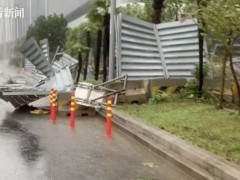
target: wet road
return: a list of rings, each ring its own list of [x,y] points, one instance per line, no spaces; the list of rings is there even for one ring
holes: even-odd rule
[[[68,117],[64,116],[58,117],[56,125],[51,124],[48,115],[32,115],[27,112],[9,112],[4,114],[9,108],[5,108],[1,115],[0,140],[0,179],[7,180],[87,180],[176,180],[188,180],[193,179],[181,171],[150,151],[130,137],[125,134],[121,131],[115,128],[113,130],[113,137],[109,139],[105,135],[105,122],[98,117],[77,117],[76,129],[73,131],[69,129],[68,122]],[[6,107],[5,103],[0,102],[2,107]]]

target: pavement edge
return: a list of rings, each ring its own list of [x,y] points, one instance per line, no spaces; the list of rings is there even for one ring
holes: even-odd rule
[[[183,140],[165,131],[151,127],[137,120],[124,113],[114,109],[113,112],[113,124],[117,126],[121,129],[126,133],[131,136],[142,144],[168,161],[172,163],[180,169],[187,173],[191,176],[199,180],[214,180],[212,179],[220,180],[240,180],[240,170],[233,165],[224,161],[216,156],[199,148],[189,144]],[[101,116],[106,117],[105,109],[101,108],[96,110]]]

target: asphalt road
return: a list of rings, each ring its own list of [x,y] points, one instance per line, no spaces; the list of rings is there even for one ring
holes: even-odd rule
[[[0,101],[2,112],[0,116],[0,179],[5,180],[97,180],[189,180],[192,178],[153,153],[117,128],[113,128],[113,137],[108,139],[105,135],[105,125],[104,120],[99,117],[78,117],[75,130],[69,129],[69,117],[65,116],[58,116],[56,125],[53,125],[49,119],[49,115],[32,115],[25,110],[14,112],[12,108],[4,102]]]

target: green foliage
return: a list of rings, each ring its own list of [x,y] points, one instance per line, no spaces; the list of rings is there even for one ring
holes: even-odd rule
[[[108,14],[108,10],[110,5],[110,0],[93,0],[93,4],[92,9],[88,12],[87,17],[89,21],[89,22],[95,30],[103,28],[104,15]]]
[[[145,11],[147,18],[147,20],[148,18],[150,23],[152,21],[153,9],[153,0],[143,0],[143,1],[145,4]]]
[[[66,41],[67,23],[66,19],[62,16],[64,15],[59,15],[53,14],[55,15],[50,15],[46,18],[47,17],[43,16],[38,17],[34,24],[30,26],[27,32],[26,39],[29,39],[30,37],[34,37],[38,42],[43,39],[48,38],[50,49],[50,53],[54,53],[58,46],[63,47],[64,47],[65,41]]]
[[[240,7],[239,0],[212,0],[208,2],[207,6],[203,6],[201,9],[200,14],[202,16],[203,22],[200,22],[202,27],[204,31],[209,33],[211,35],[210,39],[219,42],[222,46],[227,47],[230,49],[233,47],[229,47],[230,44],[230,46],[234,43],[236,39],[240,37]],[[210,37],[206,35],[207,39],[208,38]],[[231,44],[228,43],[231,42]]]
[[[150,23],[151,19],[151,18],[147,12],[145,7],[143,3],[139,4],[141,3],[130,3],[125,6],[120,6],[122,7],[117,8],[117,13],[120,13],[128,15],[145,21],[149,21]]]
[[[208,63],[204,63],[203,66],[203,78],[207,77],[209,73],[210,69],[210,67]],[[193,70],[193,72],[192,73],[197,80],[199,79],[199,64],[197,64]]]
[[[156,104],[165,102],[169,102],[170,100],[170,96],[168,95],[163,91],[159,91],[159,92],[153,95],[153,96],[149,101],[150,104]]]
[[[199,65],[197,64],[194,69],[192,73],[194,75],[195,79],[189,80],[185,86],[185,88],[181,93],[181,98],[186,98],[195,99],[197,97],[199,85],[198,83],[199,75]],[[206,62],[203,66],[203,78],[207,77],[208,74],[210,69],[208,64]]]
[[[184,15],[188,18],[194,18],[197,11],[197,4],[195,0],[164,0],[164,8],[162,12],[162,18],[161,22],[170,22],[175,21],[179,18],[179,14],[183,14]],[[153,0],[143,0],[139,2],[141,2],[145,3],[144,12],[142,12],[146,18],[147,21],[151,22],[153,13]]]
[[[189,96],[190,95],[193,94],[191,95],[196,95],[198,90],[198,84],[196,80],[191,80],[189,81],[188,81],[185,87],[185,90]]]
[[[197,5],[196,1],[192,0],[165,0],[164,3],[164,7],[162,19],[162,22],[169,22],[179,20],[179,16],[183,15],[187,18],[193,18],[197,11]]]
[[[183,90],[182,88],[182,90],[178,97],[179,100],[188,99],[197,99],[198,87],[199,87],[197,81],[194,79],[190,80],[189,80],[185,86]]]
[[[219,103],[218,108],[223,108],[224,88],[224,84],[226,73],[226,62],[232,57],[233,53],[233,46],[240,37],[240,7],[239,0],[211,0],[206,4],[202,4],[201,9],[199,13],[200,24],[203,32],[208,32],[204,35],[213,41],[220,43],[223,48],[222,55],[223,55],[222,62],[222,72],[221,70],[222,83],[220,93],[220,99]],[[236,84],[238,84],[238,80],[235,74],[234,67],[232,67],[231,70]],[[240,102],[239,104],[239,114],[240,112]],[[233,62],[230,60],[230,64]],[[240,100],[240,93],[239,98]]]
[[[120,108],[131,116],[137,117],[136,119],[156,128],[163,129],[184,139],[198,146],[221,156],[229,160],[234,161],[240,164],[240,146],[239,148],[240,140],[240,122],[239,124],[240,117],[237,116],[236,113],[230,113],[224,110],[219,110],[208,104],[199,103],[194,101],[182,102],[177,102],[173,101],[168,103],[150,104],[134,106],[135,105],[125,105]]]
[[[85,23],[83,23],[79,26],[77,28],[69,29],[67,32],[67,38],[65,46],[65,49],[67,53],[73,56],[75,56],[79,51],[85,53],[83,52],[87,52],[89,50],[86,43],[86,35],[89,30],[90,30],[88,21],[87,23],[86,21]],[[92,41],[94,41],[95,38],[94,37]]]

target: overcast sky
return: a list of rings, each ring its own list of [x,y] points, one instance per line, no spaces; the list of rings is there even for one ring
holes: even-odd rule
[[[66,15],[80,6],[86,2],[90,0],[48,0],[48,14],[52,14],[55,13],[59,14],[64,13],[62,14]]]

